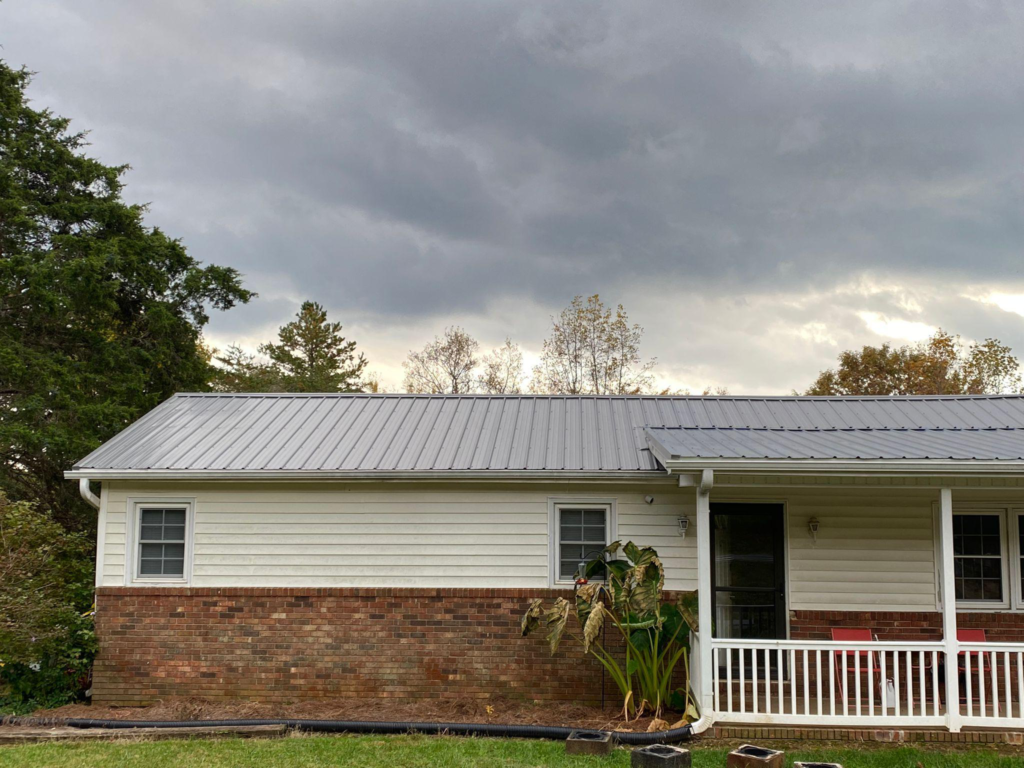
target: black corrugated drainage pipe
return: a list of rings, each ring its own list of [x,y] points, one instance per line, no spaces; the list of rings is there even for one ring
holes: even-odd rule
[[[115,720],[71,718],[57,719],[12,717],[2,721],[14,725],[30,726],[125,729],[142,728],[172,728],[281,725],[309,732],[341,733],[392,734],[416,733],[438,735],[479,736],[502,738],[520,738],[564,740],[574,731],[587,729],[545,726],[465,723],[386,722],[329,720],[281,719],[244,719],[165,721]],[[649,733],[643,732],[611,732],[612,738],[619,743],[634,746],[689,740],[693,734],[693,726],[687,725],[680,728]]]

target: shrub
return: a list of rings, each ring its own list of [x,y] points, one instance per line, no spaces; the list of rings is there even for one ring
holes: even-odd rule
[[[83,535],[68,532],[37,505],[27,502],[10,502],[0,494],[0,711],[24,711],[66,703],[80,696],[88,684],[89,672],[96,647],[90,608],[93,596],[91,546]]]
[[[602,664],[618,687],[623,697],[623,708],[626,718],[637,717],[648,711],[658,718],[667,707],[681,711],[687,719],[698,714],[689,694],[689,630],[695,623],[693,605],[662,603],[664,568],[654,549],[616,542],[604,549],[601,557],[588,562],[574,595],[574,603],[559,597],[547,608],[540,599],[533,601],[522,619],[522,634],[526,636],[543,627],[547,629],[552,654],[556,651],[564,634],[568,633]],[[623,658],[618,658],[601,642],[601,628],[610,621],[624,641]],[[681,661],[686,677],[681,687],[672,689],[677,667]],[[576,635],[567,629],[569,617],[574,614],[582,634]],[[604,581],[588,581],[593,576],[601,577]]]

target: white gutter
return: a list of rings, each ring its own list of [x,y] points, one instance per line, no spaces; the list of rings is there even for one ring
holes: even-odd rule
[[[709,467],[717,471],[757,474],[767,473],[802,474],[895,474],[899,475],[922,474],[989,475],[1003,473],[1009,476],[1018,476],[1024,472],[1024,461],[956,460],[934,459],[928,460],[880,459],[790,459],[786,460],[770,459],[660,459],[669,472],[698,474]]]
[[[100,509],[100,498],[91,491],[90,484],[90,480],[86,477],[81,477],[79,481],[79,491],[81,496],[89,505],[98,510]]]
[[[444,481],[449,480],[510,481],[542,481],[561,482],[572,480],[619,482],[626,480],[641,480],[649,482],[672,482],[672,478],[663,471],[610,470],[598,471],[563,470],[528,471],[518,470],[463,470],[447,471],[443,470],[397,471],[273,470],[252,469],[248,470],[97,469],[74,469],[65,472],[65,478],[73,480],[206,480],[210,481],[229,480],[275,481],[304,480]]]

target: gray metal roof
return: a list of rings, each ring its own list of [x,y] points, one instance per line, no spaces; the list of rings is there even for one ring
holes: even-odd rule
[[[329,394],[182,394],[172,397],[78,463],[73,470],[226,472],[247,471],[360,473],[533,471],[538,472],[595,472],[664,471],[658,460],[684,457],[779,458],[944,458],[996,460],[1024,458],[1024,396],[855,398],[762,397],[535,396],[355,395]]]
[[[995,430],[913,430],[895,429],[867,430],[816,430],[671,428],[647,428],[655,455],[662,463],[696,458],[796,459],[899,460],[1024,460],[1024,431],[1011,429]]]

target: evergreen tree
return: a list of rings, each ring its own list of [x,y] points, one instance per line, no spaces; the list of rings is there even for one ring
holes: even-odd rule
[[[268,357],[279,373],[282,390],[288,392],[358,392],[362,390],[360,376],[368,363],[363,354],[356,354],[356,342],[347,340],[341,334],[342,324],[328,322],[326,310],[317,303],[309,301],[303,303],[294,321],[280,328],[278,344],[269,343],[260,346],[260,352]]]
[[[143,223],[145,208],[122,201],[122,177],[128,166],[109,166],[85,155],[85,134],[69,131],[69,120],[30,106],[24,94],[31,76],[0,61],[0,490],[13,499],[39,500],[67,528],[94,526],[95,514],[79,500],[76,487],[62,476],[72,464],[176,391],[204,389],[211,376],[211,361],[201,342],[201,329],[208,322],[207,308],[227,309],[251,298],[234,269],[200,265],[178,241]]]

